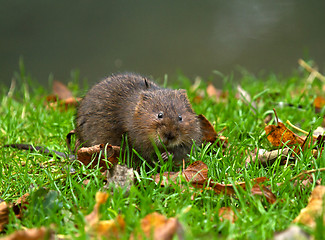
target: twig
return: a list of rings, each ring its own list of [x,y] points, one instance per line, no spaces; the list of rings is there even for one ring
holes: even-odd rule
[[[320,172],[325,171],[325,168],[321,168],[317,169],[314,169],[306,171],[304,171],[300,173],[294,177],[289,180],[292,181],[296,179],[301,177],[302,176],[306,174],[313,173],[320,171]]]
[[[275,112],[276,122],[278,125],[279,121],[275,108],[273,108],[274,114]]]
[[[324,76],[321,74],[316,70],[306,63],[304,60],[300,59],[298,61],[299,65],[303,67],[306,70],[311,73],[315,74],[316,77],[322,81],[325,82],[325,76]]]

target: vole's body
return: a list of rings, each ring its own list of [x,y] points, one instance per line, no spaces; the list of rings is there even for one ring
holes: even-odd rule
[[[153,147],[153,143],[157,146],[161,153],[167,152],[173,155],[173,160],[176,165],[180,164],[182,160],[186,158],[192,147],[193,141],[200,145],[202,137],[200,123],[189,102],[185,90],[174,90],[161,88],[151,81],[139,75],[131,74],[114,75],[98,83],[89,91],[81,102],[77,112],[76,125],[76,132],[78,139],[83,146],[91,146],[96,144],[107,143],[120,146],[123,134],[127,134],[129,145],[135,149],[144,159],[149,160],[156,155]]]

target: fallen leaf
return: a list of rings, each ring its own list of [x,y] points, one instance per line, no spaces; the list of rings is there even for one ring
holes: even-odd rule
[[[254,184],[251,190],[252,195],[261,195],[265,197],[268,202],[272,204],[276,201],[276,197],[271,191],[271,190],[264,186],[258,184],[262,183],[268,179],[265,177],[260,177],[251,180]],[[234,195],[235,193],[234,187],[235,188],[241,187],[244,190],[246,190],[246,182],[241,182],[234,184],[236,185],[230,184],[222,184],[211,181],[210,183],[209,181],[209,185],[216,193],[221,194],[219,193],[224,193],[228,195]]]
[[[276,147],[280,147],[284,146],[285,143],[287,147],[288,146],[298,146],[299,144],[302,148],[305,141],[300,137],[287,128],[285,126],[282,122],[278,122],[278,124],[276,125],[269,125],[265,127],[265,131],[267,135],[267,138],[272,145]],[[300,149],[296,147],[295,149],[296,153]]]
[[[220,221],[228,220],[229,222],[234,223],[237,219],[238,218],[236,214],[234,212],[231,207],[223,207],[219,208],[218,214]]]
[[[100,206],[106,202],[109,196],[108,193],[102,192],[97,192],[96,195],[96,202],[93,211],[85,217],[86,223],[85,227],[85,231],[90,234],[94,234],[95,235],[101,239],[104,237],[108,239],[113,239],[111,238],[117,239],[121,238],[124,234],[125,230],[125,222],[123,217],[119,215],[114,219],[110,220],[101,220],[100,222],[100,214],[99,212]]]
[[[141,228],[144,234],[148,239],[163,240],[171,240],[175,234],[178,234],[178,239],[183,239],[183,228],[182,226],[176,218],[170,218],[168,219],[164,216],[156,212],[152,212],[154,213],[149,214],[141,220]],[[137,234],[136,239],[142,239],[141,235]],[[134,235],[133,233],[130,239],[135,239],[134,237],[135,233]]]
[[[122,239],[125,234],[125,226],[126,226],[124,218],[120,215],[116,215],[118,216],[114,219],[110,220],[105,220],[99,221],[95,228],[96,235],[102,238],[104,237],[107,239]]]
[[[223,90],[215,88],[215,86],[211,83],[209,83],[206,90],[208,96],[216,100],[216,102],[225,102],[227,97],[228,97],[228,92],[224,92]]]
[[[325,98],[320,96],[318,96],[314,99],[314,103],[315,111],[316,113],[320,113],[322,109],[325,105]]]
[[[325,133],[325,128],[320,126],[316,128],[313,133],[314,136],[324,135]]]
[[[192,102],[196,104],[200,104],[203,100],[203,97],[199,95],[198,95],[194,97],[192,101]]]
[[[208,168],[206,164],[201,161],[195,161],[184,170],[183,173],[182,173],[187,182],[191,182],[193,185],[197,184],[201,184],[205,183],[208,179]]]
[[[214,128],[210,122],[206,119],[204,115],[200,114],[202,115],[198,115],[199,123],[200,121],[201,128],[203,135],[202,141],[205,142],[209,142],[213,144],[213,143],[217,141],[219,146],[226,147],[227,142],[227,138],[226,138],[222,136],[218,136],[218,135],[214,129]]]
[[[307,205],[304,209],[301,210],[299,215],[293,220],[293,223],[298,223],[314,228],[316,227],[316,218],[318,217],[322,217],[323,219],[323,224],[325,224],[325,211],[324,204],[323,200],[325,195],[325,186],[316,186],[312,192]]]
[[[161,186],[167,186],[173,184],[171,183],[177,184],[177,179],[179,175],[179,172],[163,172],[165,173],[160,173],[153,176],[154,181]],[[179,183],[180,185],[180,180]]]
[[[96,202],[94,208],[92,212],[86,216],[85,215],[85,219],[89,226],[91,226],[91,227],[99,222],[99,209],[100,205],[104,204],[107,200],[109,195],[105,192],[97,192],[96,195]]]
[[[270,204],[274,204],[276,201],[276,196],[272,193],[270,189],[265,186],[260,186],[259,184],[255,184],[252,188],[251,191],[252,195],[257,195],[264,196],[266,199]]]
[[[23,211],[24,210],[28,207],[25,206],[29,204],[29,199],[30,195],[29,193],[25,193],[24,195],[17,199],[15,203],[14,203],[12,207],[16,217],[19,219],[23,218],[22,217]]]
[[[100,168],[101,166],[101,171],[105,171],[106,170],[110,167],[116,165],[118,162],[118,158],[120,154],[120,147],[116,146],[108,145],[101,144],[99,145],[95,145],[91,147],[84,147],[79,149],[77,153],[77,159],[81,162],[86,166],[90,165],[91,168],[95,168],[98,164]],[[97,154],[95,159],[93,159],[93,154]]]
[[[0,239],[1,240],[41,240],[45,239],[48,240],[54,239],[54,234],[52,233],[44,227],[40,227],[42,228],[37,228],[21,230],[16,231],[13,233]]]
[[[59,98],[57,99],[64,100],[70,98],[74,97],[73,96],[72,92],[70,91],[66,85],[59,81],[53,81],[53,87],[52,85],[53,90],[53,94],[57,96]]]
[[[182,174],[187,182],[191,183],[194,188],[196,188],[215,191],[218,194],[225,193],[223,194],[234,195],[235,193],[234,187],[240,187],[246,191],[246,182],[241,182],[234,184],[236,185],[230,184],[224,184],[218,183],[214,181],[209,181],[208,176],[208,168],[206,164],[200,161],[196,161],[183,171]],[[263,195],[269,203],[273,203],[276,201],[276,197],[267,187],[256,185],[262,183],[268,179],[265,177],[261,177],[252,179],[252,183],[255,183],[251,190],[252,195]],[[179,175],[177,172],[172,174],[168,173],[164,173],[163,177],[163,181],[161,181],[161,177],[159,173],[153,177],[155,182],[158,184],[160,183],[161,186],[165,186],[171,183],[180,185],[182,182],[177,180]]]
[[[4,228],[9,221],[9,212],[11,208],[14,211],[15,215],[18,219],[21,219],[22,215],[22,210],[25,209],[28,202],[29,193],[26,193],[21,197],[14,203],[13,204],[9,204],[5,202],[1,202],[0,205],[0,231],[1,233],[4,229]]]
[[[273,164],[279,156],[281,159],[281,163],[279,164],[285,164],[285,162],[288,158],[290,152],[290,148],[280,148],[282,149],[278,149],[271,151],[267,151],[263,149],[259,149],[258,153],[254,153],[252,156],[250,155],[247,157],[245,161],[246,165],[251,162],[253,162],[253,163],[257,161],[263,165],[261,166],[267,166]]]
[[[47,95],[46,101],[48,102],[48,106],[54,109],[59,108],[61,111],[64,110],[66,111],[69,107],[76,107],[81,100],[81,98],[75,98],[72,93],[65,84],[62,83],[58,81],[54,81],[53,84],[53,94],[48,96]]]
[[[1,202],[0,205],[0,232],[2,232],[3,231],[5,226],[8,224],[9,220],[9,207],[7,203],[5,202]]]
[[[67,111],[69,107],[77,107],[79,103],[81,100],[81,98],[79,98],[71,97],[66,99],[53,102],[50,102],[49,105],[51,107],[54,109],[59,108],[62,112],[63,110]]]

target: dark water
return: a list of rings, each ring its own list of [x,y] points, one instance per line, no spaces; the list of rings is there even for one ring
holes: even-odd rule
[[[268,72],[272,71],[278,74],[288,74],[298,67],[297,58],[313,59],[318,65],[321,72],[325,70],[325,1],[278,0],[274,1],[253,0],[249,1],[199,1],[195,0],[175,1],[94,1],[87,0],[75,1],[52,1],[46,0],[14,1],[0,1],[0,81],[8,86],[13,76],[13,72],[18,70],[19,57],[23,56],[26,69],[34,79],[47,86],[49,74],[53,74],[55,79],[65,81],[69,78],[71,69],[79,69],[81,78],[87,78],[91,84],[112,72],[123,71],[132,71],[162,79],[166,73],[171,81],[179,70],[192,79],[196,76],[211,77],[216,81],[221,79],[212,72],[216,70],[226,74],[238,71],[238,65],[253,73]]]

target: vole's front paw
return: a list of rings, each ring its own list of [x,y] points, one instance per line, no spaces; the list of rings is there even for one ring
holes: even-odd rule
[[[164,162],[165,160],[165,162],[168,161],[169,156],[171,155],[172,157],[172,154],[168,152],[163,152],[161,155],[161,156]]]

